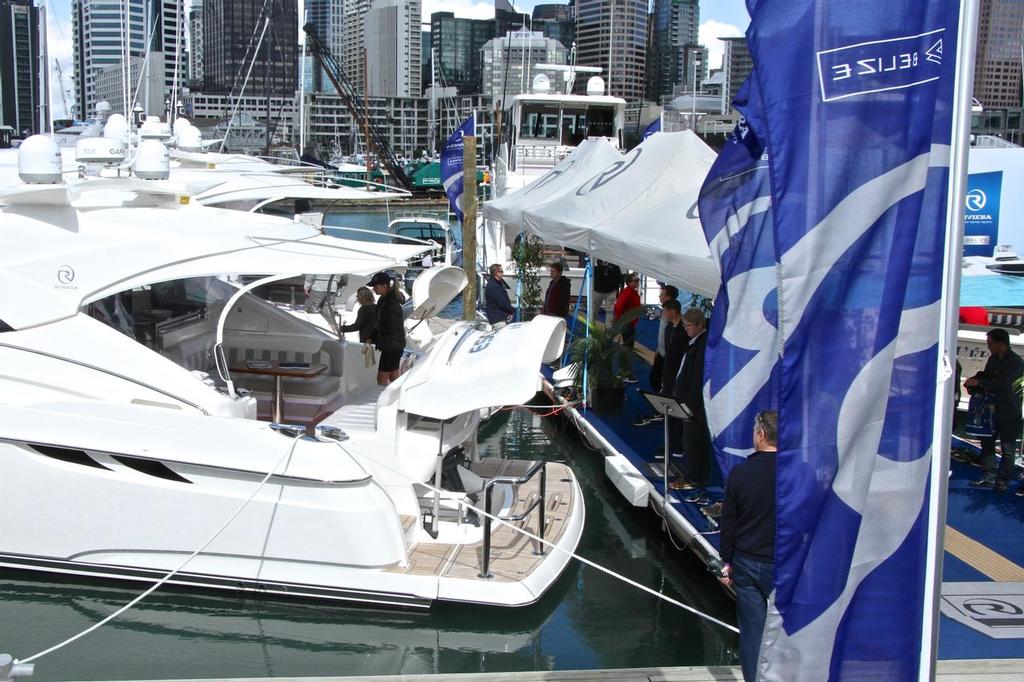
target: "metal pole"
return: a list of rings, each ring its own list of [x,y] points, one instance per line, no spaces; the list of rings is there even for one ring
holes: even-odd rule
[[[663,488],[662,515],[667,524],[666,508],[668,504],[669,489],[668,484],[669,461],[671,456],[669,442],[669,416],[670,408],[667,408],[663,413],[664,456],[663,467]]]
[[[440,431],[437,461],[434,479],[434,485],[435,491],[432,512],[431,535],[436,539],[438,532],[438,521],[440,502],[440,492],[442,480],[442,474],[444,454],[444,422],[442,421],[440,427]]]
[[[489,484],[486,488],[485,501],[484,532],[481,563],[481,571],[478,575],[479,578],[490,579],[494,577],[489,570],[489,559],[491,540],[491,503],[493,486]]]
[[[960,8],[956,73],[954,84],[954,111],[946,208],[946,246],[944,250],[943,305],[940,310],[939,345],[935,411],[928,505],[928,543],[925,563],[924,598],[921,635],[922,641],[918,680],[934,680],[937,657],[945,521],[948,489],[949,456],[952,426],[951,414],[953,370],[956,353],[957,313],[961,274],[961,257],[963,250],[964,199],[967,182],[972,88],[980,0],[964,0]]]
[[[695,102],[697,90],[697,69],[696,56],[699,52],[695,50],[691,50],[690,55],[692,63],[693,77],[693,92],[691,98],[691,112],[690,127],[691,131],[696,132],[695,121]]]
[[[544,539],[544,534],[546,523],[546,463],[541,468],[540,477],[540,499],[537,536],[542,540]],[[542,556],[545,554],[544,543],[539,541],[533,554]]]
[[[477,258],[477,178],[475,122],[475,111],[473,115],[474,120],[473,125],[474,135],[464,137],[463,174],[463,192],[462,196],[463,208],[463,265],[468,282],[463,294],[463,320],[476,320],[477,282],[476,262]]]
[[[46,4],[41,4],[38,9],[39,24],[38,28],[39,54],[38,80],[39,96],[39,122],[38,133],[43,134],[51,131],[51,125],[49,109],[49,78]]]

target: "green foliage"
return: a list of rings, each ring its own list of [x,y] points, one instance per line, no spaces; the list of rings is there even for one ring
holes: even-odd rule
[[[513,247],[512,253],[517,269],[517,273],[521,286],[521,303],[524,310],[539,310],[541,303],[540,276],[544,264],[543,243],[537,237],[525,235]]]
[[[573,387],[576,395],[582,395],[583,383],[583,363],[587,362],[588,374],[588,385],[591,390],[600,389],[620,388],[625,385],[623,379],[628,376],[635,350],[621,343],[622,332],[626,326],[641,315],[644,308],[638,307],[627,312],[622,318],[607,326],[597,322],[583,322],[589,329],[589,335],[584,333],[570,344],[568,357],[569,363],[578,363],[578,369],[573,378]]]
[[[712,312],[714,303],[713,299],[694,293],[691,297],[689,307],[699,308],[709,320]],[[682,309],[685,311],[685,307]]]

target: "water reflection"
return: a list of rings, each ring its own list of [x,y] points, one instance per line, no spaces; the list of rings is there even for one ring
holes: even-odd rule
[[[37,680],[203,677],[314,676],[472,672],[732,663],[733,638],[716,627],[575,561],[550,591],[531,608],[509,609],[439,605],[426,613],[341,607],[322,603],[296,603],[174,590],[162,591],[100,631],[38,662]],[[560,432],[562,422],[518,411],[497,413],[481,430],[481,455],[495,457],[514,455],[569,463],[580,478],[588,513],[580,554],[630,578],[730,621],[732,606],[697,561],[669,547],[652,513],[627,507],[603,475],[603,457],[586,449],[575,435]],[[58,577],[44,578],[0,573],[0,651],[25,657],[92,624],[138,594],[136,588],[104,583],[70,584]]]

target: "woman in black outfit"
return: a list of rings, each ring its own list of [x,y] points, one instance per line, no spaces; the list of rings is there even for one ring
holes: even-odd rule
[[[379,385],[387,385],[398,378],[400,374],[399,368],[406,341],[402,308],[390,276],[383,272],[378,272],[372,278],[369,283],[374,292],[379,296],[376,306],[377,323],[372,338],[375,347],[381,352],[378,368],[377,381]]]
[[[352,324],[339,327],[339,334],[357,331],[359,332],[359,341],[365,343],[371,341],[376,325],[376,307],[374,303],[373,295],[368,287],[360,287],[356,292],[357,301],[360,305],[356,319]]]

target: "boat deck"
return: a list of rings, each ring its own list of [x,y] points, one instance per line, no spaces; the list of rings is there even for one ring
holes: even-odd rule
[[[967,483],[981,477],[982,470],[970,464],[953,461],[949,483],[939,642],[939,654],[941,659],[975,659],[1010,658],[1024,652],[1024,498],[1014,496],[1018,483],[1011,483],[1009,492],[997,493],[989,489],[973,489]],[[955,438],[953,446],[976,452],[975,444]]]
[[[418,543],[409,552],[408,567],[389,569],[393,572],[417,575],[430,575],[459,579],[477,579],[481,570],[483,542],[461,545],[433,543]],[[534,553],[536,542],[505,525],[494,523],[492,527],[490,570],[495,581],[510,582],[522,580],[540,565],[545,556]],[[575,496],[571,473],[565,464],[548,462],[546,466],[545,517],[545,541],[558,542],[564,533],[572,505],[579,503]],[[531,463],[520,460],[485,460],[473,465],[474,472],[486,477],[501,475],[517,475]],[[540,474],[519,486],[519,495],[509,514],[518,515],[525,511],[540,493]],[[526,519],[511,524],[537,535],[539,510],[535,509]]]

